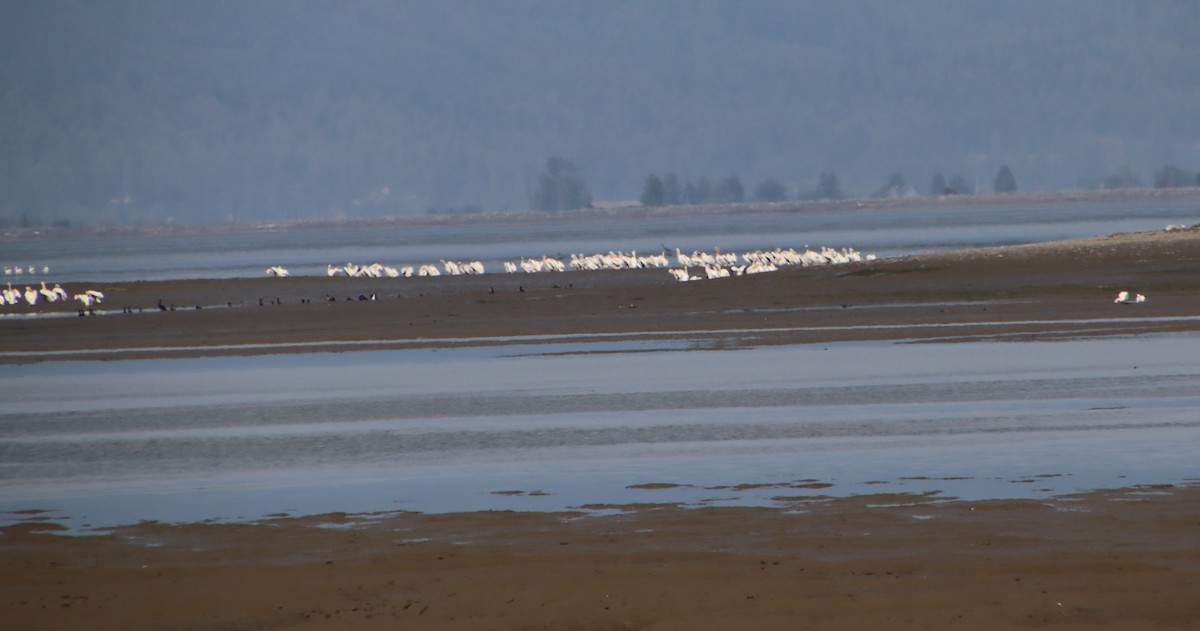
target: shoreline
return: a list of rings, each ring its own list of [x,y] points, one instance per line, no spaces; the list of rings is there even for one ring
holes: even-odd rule
[[[1200,198],[1200,187],[1130,189],[1046,191],[927,196],[908,198],[852,198],[837,200],[792,200],[781,202],[748,202],[737,204],[694,205],[647,207],[631,201],[628,205],[610,205],[564,212],[526,211],[495,211],[475,214],[405,215],[373,217],[285,219],[213,224],[142,224],[117,226],[56,227],[52,226],[0,228],[0,241],[35,238],[65,237],[215,234],[242,231],[279,231],[325,229],[331,227],[352,227],[454,225],[469,223],[511,223],[650,218],[674,218],[705,215],[770,213],[779,214],[876,209],[952,208],[961,209],[1000,208],[1017,205],[1042,204],[1112,203]]]
[[[597,338],[620,340],[670,337],[724,342],[732,345],[791,344],[888,339],[929,339],[949,335],[962,339],[1040,339],[1070,335],[1093,336],[1200,330],[1200,230],[1122,234],[1049,243],[933,253],[832,266],[783,268],[766,274],[679,283],[662,269],[381,279],[312,277],[93,283],[107,295],[102,307],[111,311],[95,317],[0,317],[0,335],[7,340],[0,364],[87,358],[101,360],[142,356],[173,357],[303,351],[316,345],[328,351],[349,351],[368,342],[377,348],[426,347],[442,344],[503,343],[504,339]],[[1138,305],[1113,305],[1113,298],[1120,289],[1148,295],[1149,301]],[[20,311],[76,313],[74,304],[49,303]]]
[[[70,629],[276,628],[369,629],[611,628],[716,629],[745,624],[757,629],[920,628],[965,625],[975,628],[1004,628],[1055,623],[1073,628],[1190,628],[1199,613],[1200,553],[1194,526],[1200,486],[1159,486],[1096,491],[1044,501],[934,502],[929,497],[887,494],[806,501],[793,509],[633,507],[608,516],[495,512],[430,515],[407,513],[273,518],[250,524],[139,524],[94,537],[60,537],[28,524],[4,528],[0,539],[6,588],[0,600],[0,614],[17,628]]]
[[[15,628],[66,629],[304,628],[311,629],[485,629],[506,628],[715,629],[1005,628],[1057,624],[1072,628],[1192,628],[1200,614],[1200,540],[1196,536],[1200,481],[1138,486],[1023,500],[955,500],[932,493],[886,492],[832,496],[818,488],[777,492],[790,500],[777,507],[694,507],[652,502],[601,507],[605,514],[518,511],[281,515],[253,522],[143,523],[79,537],[63,535],[45,512],[21,512],[20,523],[0,527],[0,617]],[[834,267],[792,269],[746,277],[678,284],[662,270],[413,279],[252,279],[102,284],[107,305],[144,311],[91,317],[0,319],[4,365],[59,361],[293,352],[345,351],[372,345],[401,348],[539,339],[696,339],[715,349],[867,340],[960,341],[1033,340],[1200,332],[1200,230],[1134,234],[913,256]],[[1119,289],[1148,295],[1144,305],[1113,304]],[[356,298],[376,291],[375,302]]]

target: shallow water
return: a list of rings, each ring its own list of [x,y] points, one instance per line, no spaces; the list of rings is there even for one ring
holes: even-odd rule
[[[490,347],[98,362],[76,361],[0,367],[6,395],[0,430],[0,523],[28,518],[12,511],[39,508],[72,527],[100,527],[143,520],[251,519],[274,513],[515,509],[560,510],[588,505],[651,502],[732,505],[788,505],[796,497],[899,492],[970,498],[1034,497],[1094,488],[1200,479],[1200,335],[1161,336],[1026,343],[905,344],[888,341],[683,352],[678,341],[544,343]]]
[[[1027,243],[1132,231],[1161,230],[1167,225],[1200,223],[1200,208],[1194,200],[1145,200],[1137,202],[922,209],[874,209],[670,218],[587,219],[538,223],[474,223],[428,226],[345,227],[319,230],[257,231],[223,234],[43,239],[4,243],[0,253],[4,266],[50,267],[50,273],[7,278],[15,283],[39,282],[157,280],[192,278],[263,277],[268,266],[283,265],[294,275],[324,275],[328,265],[383,263],[389,265],[436,263],[440,260],[481,260],[490,272],[500,272],[502,262],[532,257],[635,250],[643,254],[675,249],[736,252],[770,247],[849,247],[883,256],[992,245]]]

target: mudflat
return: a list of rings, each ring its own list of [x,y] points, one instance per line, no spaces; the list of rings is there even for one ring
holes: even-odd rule
[[[1196,628],[1200,605],[1200,486],[1188,485],[1105,490],[1047,500],[951,501],[916,494],[797,498],[776,508],[690,508],[668,505],[623,506],[602,514],[497,512],[279,517],[256,523],[139,524],[89,536],[65,536],[37,511],[0,530],[0,620],[11,629],[260,629],[713,629],[1012,628],[1046,626],[1083,629]],[[732,346],[862,339],[1042,339],[1200,330],[1200,230],[1119,235],[1046,244],[981,249],[681,283],[661,270],[395,279],[293,278],[94,284],[107,295],[103,315],[77,317],[61,302],[34,308],[64,311],[65,317],[0,318],[4,362],[310,351],[317,342],[326,350],[496,343],[522,336],[676,336]],[[1120,289],[1148,296],[1141,305],[1114,304]]]
[[[785,509],[634,507],[610,516],[498,512],[439,515],[403,514],[282,518],[251,524],[135,525],[103,536],[67,537],[37,530],[36,521],[6,528],[0,538],[0,615],[10,629],[696,629],[1031,628],[1193,629],[1200,614],[1200,488],[1194,486],[1112,490],[1046,501],[936,502],[921,496],[872,496],[807,500]]]
[[[333,277],[310,277],[110,283],[65,286],[69,294],[95,288],[107,295],[97,316],[77,316],[77,302],[10,307],[8,313],[57,312],[65,317],[0,317],[0,335],[5,341],[2,363],[82,357],[101,359],[146,356],[175,356],[352,349],[368,342],[374,348],[503,343],[508,338],[531,336],[683,337],[732,345],[870,339],[1030,339],[1068,335],[1102,335],[1197,330],[1200,313],[1200,229],[1115,235],[1050,243],[956,251],[823,267],[782,267],[778,272],[678,283],[662,269],[381,279]],[[1148,296],[1144,304],[1120,306],[1112,301],[1120,290]]]

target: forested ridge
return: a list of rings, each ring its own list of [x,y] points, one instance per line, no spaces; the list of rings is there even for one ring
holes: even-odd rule
[[[503,210],[529,209],[548,157],[570,160],[596,200],[639,199],[649,173],[673,173],[687,182],[738,176],[748,190],[771,177],[793,198],[817,187],[822,174],[835,174],[848,195],[872,195],[898,173],[922,194],[935,173],[990,188],[999,168],[1009,166],[1021,191],[1068,189],[1125,171],[1152,186],[1154,170],[1173,164],[1190,173],[1200,169],[1200,4],[1188,1],[1093,0],[761,2],[661,1],[235,2],[53,0],[5,6],[0,30],[0,220],[79,223],[196,222],[406,214],[461,207]]]

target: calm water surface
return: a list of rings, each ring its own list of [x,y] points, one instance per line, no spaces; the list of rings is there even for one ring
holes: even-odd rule
[[[268,514],[403,510],[444,511],[495,509],[556,510],[606,503],[681,502],[697,505],[778,505],[800,495],[939,491],[943,497],[984,498],[1034,497],[1077,490],[1147,483],[1177,483],[1200,478],[1200,335],[1025,343],[914,344],[875,342],[684,352],[673,342],[626,342],[103,362],[57,362],[0,368],[5,395],[0,428],[0,524],[26,518],[12,511],[37,508],[70,525],[99,527],[144,520],[252,519]],[[666,488],[628,488],[648,484],[679,485]],[[736,485],[776,485],[736,491]],[[828,488],[796,488],[815,481]]]
[[[327,265],[382,263],[395,266],[453,260],[481,260],[489,271],[500,271],[502,262],[532,257],[635,250],[645,255],[667,249],[740,251],[777,247],[849,247],[883,256],[990,245],[1027,243],[1132,231],[1160,230],[1169,224],[1200,224],[1200,205],[1194,200],[1146,200],[1137,202],[925,209],[878,209],[668,218],[586,220],[537,223],[471,223],[431,226],[351,227],[323,230],[253,231],[228,234],[50,239],[46,238],[0,244],[0,264],[51,268],[49,274],[24,277],[48,282],[151,280],[190,278],[262,277],[267,266],[284,265],[295,275],[323,275]]]

